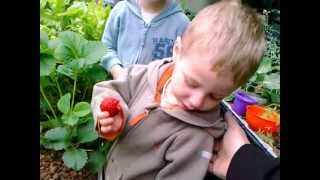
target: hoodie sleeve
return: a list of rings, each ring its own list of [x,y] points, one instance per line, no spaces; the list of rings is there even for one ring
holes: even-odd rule
[[[123,3],[120,2],[112,9],[105,26],[104,32],[102,38],[102,42],[104,45],[108,50],[106,54],[102,57],[101,63],[104,68],[105,68],[109,73],[113,65],[120,64],[121,66],[121,62],[117,54],[117,43],[119,32],[120,18],[122,10]]]
[[[165,160],[168,162],[166,166],[160,170],[160,171],[157,175],[156,180],[165,180],[188,179],[203,179],[206,175],[211,154],[213,146],[213,138],[207,133],[201,129],[197,128],[190,128],[180,131],[176,138],[172,143],[168,149],[165,155]]]
[[[126,76],[123,77],[116,80],[112,80],[100,82],[94,85],[93,90],[91,103],[91,107],[94,119],[94,126],[98,132],[100,132],[99,125],[96,119],[96,115],[100,110],[100,105],[102,101],[105,97],[112,97],[119,100],[120,102],[122,120],[121,127],[119,132],[101,135],[100,133],[101,137],[109,140],[113,140],[121,133],[124,128],[125,123],[129,112],[128,108],[128,104],[130,101],[141,81],[141,78],[143,78],[147,71],[147,66],[139,65],[135,65],[137,66],[132,66],[126,69]]]

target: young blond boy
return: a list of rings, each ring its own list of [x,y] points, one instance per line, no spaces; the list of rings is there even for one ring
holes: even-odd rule
[[[94,86],[92,102],[92,108],[97,129],[102,137],[110,140],[117,139],[108,153],[105,174],[106,179],[137,179],[141,180],[160,179],[187,179],[194,180],[203,179],[207,171],[210,157],[215,140],[223,135],[225,128],[225,123],[220,114],[219,102],[244,83],[257,69],[264,50],[264,35],[262,25],[258,17],[254,11],[236,2],[222,1],[207,7],[200,11],[191,23],[181,39],[177,38],[174,45],[172,58],[155,61],[147,65],[134,65],[128,68],[125,77],[118,80],[100,82]],[[111,118],[107,112],[101,112],[98,107],[105,96],[110,96],[120,100],[121,108],[121,114]]]

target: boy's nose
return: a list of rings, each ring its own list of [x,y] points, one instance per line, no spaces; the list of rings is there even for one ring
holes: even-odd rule
[[[199,93],[194,95],[193,95],[190,100],[191,106],[194,108],[198,108],[202,106],[204,102],[204,95],[203,95]]]

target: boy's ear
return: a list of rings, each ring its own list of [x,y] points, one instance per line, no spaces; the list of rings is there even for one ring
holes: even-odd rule
[[[178,36],[174,44],[173,51],[173,59],[175,60],[179,60],[181,55],[182,45],[181,38],[182,37]]]

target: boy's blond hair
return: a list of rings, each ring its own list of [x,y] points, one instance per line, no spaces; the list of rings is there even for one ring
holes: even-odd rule
[[[256,11],[246,6],[242,5],[240,1],[221,1],[209,6],[200,11],[190,24],[182,38],[182,54],[192,50],[201,50],[206,49],[205,53],[210,53],[210,57],[214,57],[212,67],[213,71],[220,73],[225,70],[231,70],[235,86],[239,86],[246,82],[253,74],[257,70],[264,51],[264,45],[265,43],[263,26],[261,20]]]

